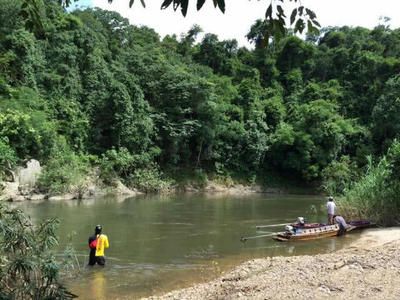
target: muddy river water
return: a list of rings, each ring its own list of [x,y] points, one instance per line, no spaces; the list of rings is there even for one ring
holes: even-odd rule
[[[308,196],[256,194],[247,196],[174,195],[158,196],[144,196],[132,198],[104,197],[90,200],[53,202],[47,201],[39,203],[27,202],[18,205],[36,221],[51,217],[58,217],[61,222],[58,232],[60,239],[60,246],[57,252],[61,259],[66,245],[70,242],[75,249],[80,266],[80,270],[76,267],[63,279],[67,286],[82,299],[133,299],[166,292],[176,288],[184,287],[194,283],[207,281],[217,276],[222,272],[246,260],[268,256],[325,253],[335,251],[353,242],[358,237],[357,233],[341,238],[331,238],[309,242],[279,243],[272,240],[268,235],[283,229],[283,224],[292,222],[299,216],[306,217],[309,222],[325,222],[324,197]],[[106,267],[87,267],[88,252],[87,239],[92,234],[96,224],[102,224],[104,233],[109,237],[110,247],[106,252]],[[243,236],[253,236],[258,234],[267,236],[259,239],[250,239],[244,243],[239,240]],[[257,225],[276,225],[256,230]]]

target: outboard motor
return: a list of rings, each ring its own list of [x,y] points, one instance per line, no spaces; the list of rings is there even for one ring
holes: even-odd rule
[[[292,233],[294,233],[294,229],[293,226],[289,225],[286,225],[285,227],[285,231]]]

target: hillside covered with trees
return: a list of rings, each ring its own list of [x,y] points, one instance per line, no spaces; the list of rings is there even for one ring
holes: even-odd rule
[[[133,26],[117,13],[95,9],[66,13],[57,1],[46,1],[41,10],[43,28],[32,27],[17,0],[1,0],[0,11],[0,176],[5,177],[9,169],[26,159],[35,158],[46,166],[38,187],[44,191],[61,192],[82,180],[93,166],[98,166],[105,182],[120,177],[127,185],[145,190],[158,190],[183,174],[190,174],[200,180],[211,178],[228,178],[267,183],[274,176],[297,178],[306,184],[320,182],[329,193],[344,193],[369,170],[369,175],[383,155],[387,164],[381,189],[387,191],[389,186],[393,189],[391,197],[399,190],[395,169],[400,158],[400,151],[395,139],[400,135],[400,29],[391,29],[386,25],[379,25],[372,30],[358,27],[325,28],[317,35],[310,34],[303,40],[289,33],[278,41],[266,42],[263,35],[266,23],[258,20],[250,29],[247,37],[256,47],[251,50],[239,47],[235,40],[220,40],[213,34],[205,34],[200,42],[196,42],[201,30],[197,25],[181,37],[167,36],[163,39],[150,28]]]

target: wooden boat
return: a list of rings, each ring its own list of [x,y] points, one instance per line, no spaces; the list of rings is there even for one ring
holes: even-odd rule
[[[339,235],[340,228],[338,224],[332,225],[321,224],[319,223],[301,224],[295,223],[297,224],[291,224],[284,229],[287,229],[283,232],[280,232],[273,236],[272,238],[277,241],[301,241],[312,240],[322,238],[335,236]],[[346,232],[358,229],[369,227],[373,225],[370,221],[353,221],[349,222],[346,228]]]

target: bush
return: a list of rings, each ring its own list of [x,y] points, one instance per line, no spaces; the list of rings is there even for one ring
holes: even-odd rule
[[[127,178],[133,171],[137,163],[135,157],[125,148],[118,149],[120,150],[112,149],[103,154],[100,160],[100,178],[107,184],[113,184],[116,178]]]
[[[25,299],[29,300],[38,299],[71,299],[76,297],[63,286],[59,282],[59,272],[60,266],[56,261],[50,250],[59,243],[55,233],[58,224],[58,220],[54,219],[47,220],[36,226],[31,223],[31,219],[23,214],[20,210],[14,209],[9,209],[4,205],[0,203],[0,299]]]
[[[214,177],[213,180],[215,182],[218,184],[219,184],[223,185],[227,187],[231,187],[234,186],[235,182],[231,176],[227,175],[218,175]]]
[[[198,186],[199,185],[202,189],[203,188],[207,185],[208,181],[208,177],[206,172],[202,169],[196,169],[194,172],[194,180]]]
[[[6,174],[7,170],[11,171],[12,167],[13,168],[17,161],[17,157],[14,150],[9,146],[8,139],[6,138],[0,138],[0,180],[3,180]]]
[[[107,184],[114,184],[115,179],[119,178],[126,182],[128,186],[134,187],[146,192],[156,192],[167,189],[171,184],[171,182],[164,180],[162,173],[156,164],[151,161],[153,156],[151,153],[135,154],[131,154],[128,149],[121,147],[119,150],[112,149],[103,154],[100,163],[100,178]]]
[[[78,190],[81,194],[89,169],[89,164],[87,156],[75,154],[68,146],[64,139],[60,139],[53,148],[49,159],[42,173],[39,178],[38,183],[39,189],[43,192],[54,194],[58,194]]]
[[[350,187],[351,183],[355,181],[357,177],[357,165],[350,161],[350,156],[342,156],[339,161],[336,160],[331,162],[327,167],[323,169],[322,174],[322,186],[324,190],[327,194],[334,195],[343,195],[346,189]]]
[[[373,164],[371,158],[369,158],[369,164],[366,174],[347,191],[343,200],[340,205],[348,217],[354,217],[371,219],[383,225],[397,225],[399,221],[400,205],[400,181],[398,175],[398,170],[400,159],[400,144],[396,140],[389,149],[387,155],[382,158],[377,164]]]
[[[137,169],[128,177],[127,182],[129,186],[137,188],[142,191],[147,192],[161,192],[167,190],[171,186],[172,182],[163,178],[162,172],[154,165],[151,165],[147,168]]]

